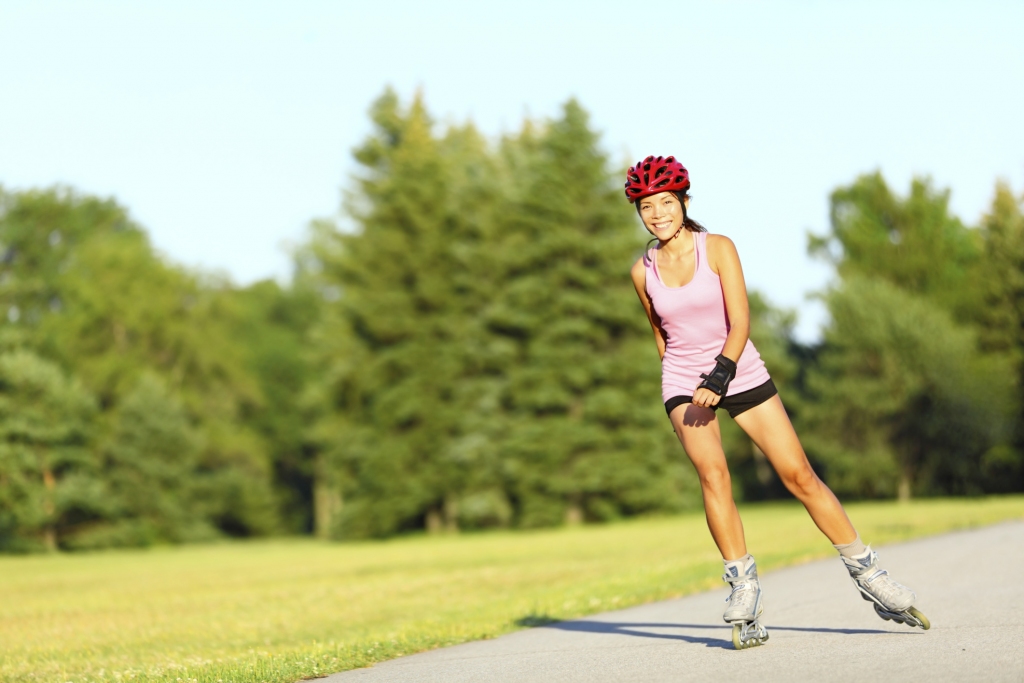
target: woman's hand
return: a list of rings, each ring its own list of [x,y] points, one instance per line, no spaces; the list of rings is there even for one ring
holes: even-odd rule
[[[702,396],[698,405],[709,406],[717,405],[721,397],[727,395],[729,385],[736,375],[738,365],[732,360],[720,353],[715,359],[717,364],[710,373],[701,373],[702,381],[694,391],[692,402],[696,404],[698,395]],[[707,400],[704,394],[699,392],[707,392],[715,396],[714,400]]]
[[[706,388],[696,388],[692,398],[692,404],[703,407],[712,407],[717,405],[720,401],[721,397],[710,390]]]

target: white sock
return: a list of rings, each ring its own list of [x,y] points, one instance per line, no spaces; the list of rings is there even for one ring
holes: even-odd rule
[[[841,556],[852,559],[866,553],[868,549],[866,545],[862,541],[859,534],[853,542],[846,544],[832,545],[839,552]]]

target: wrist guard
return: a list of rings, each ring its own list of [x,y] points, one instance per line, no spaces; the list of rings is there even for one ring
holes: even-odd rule
[[[701,374],[702,381],[698,388],[705,388],[720,396],[725,396],[730,382],[735,377],[737,368],[736,363],[723,355],[719,354],[716,358],[717,364],[710,374]]]

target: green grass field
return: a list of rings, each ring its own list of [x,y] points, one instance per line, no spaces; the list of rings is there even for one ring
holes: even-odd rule
[[[530,532],[501,532],[333,545],[309,540],[279,540],[73,555],[0,558],[0,677],[5,681],[113,681],[286,682],[358,667],[413,652],[496,635],[546,620],[575,617],[720,586],[721,563],[700,513],[603,525]],[[847,508],[866,541],[877,544],[1024,517],[1024,496],[979,499],[857,504]],[[749,545],[762,571],[835,554],[797,504],[769,504],[743,507]]]

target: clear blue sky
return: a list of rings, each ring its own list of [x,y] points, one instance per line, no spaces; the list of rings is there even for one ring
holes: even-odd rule
[[[518,128],[524,116],[549,117],[572,95],[590,111],[608,152],[616,163],[651,153],[678,155],[692,172],[695,217],[737,241],[749,283],[778,304],[801,310],[800,337],[813,340],[824,313],[804,295],[827,284],[828,269],[806,258],[806,232],[825,230],[829,190],[877,168],[901,191],[914,174],[930,174],[938,185],[952,188],[952,209],[974,223],[989,203],[997,177],[1024,191],[1024,2],[720,2],[277,2],[4,2],[0,3],[0,181],[8,190],[65,183],[83,191],[116,197],[151,234],[158,248],[175,262],[228,272],[239,283],[290,273],[285,244],[301,241],[309,219],[333,214],[353,166],[350,151],[368,131],[366,107],[390,83],[407,99],[419,86],[439,122],[472,119],[489,136]]]

